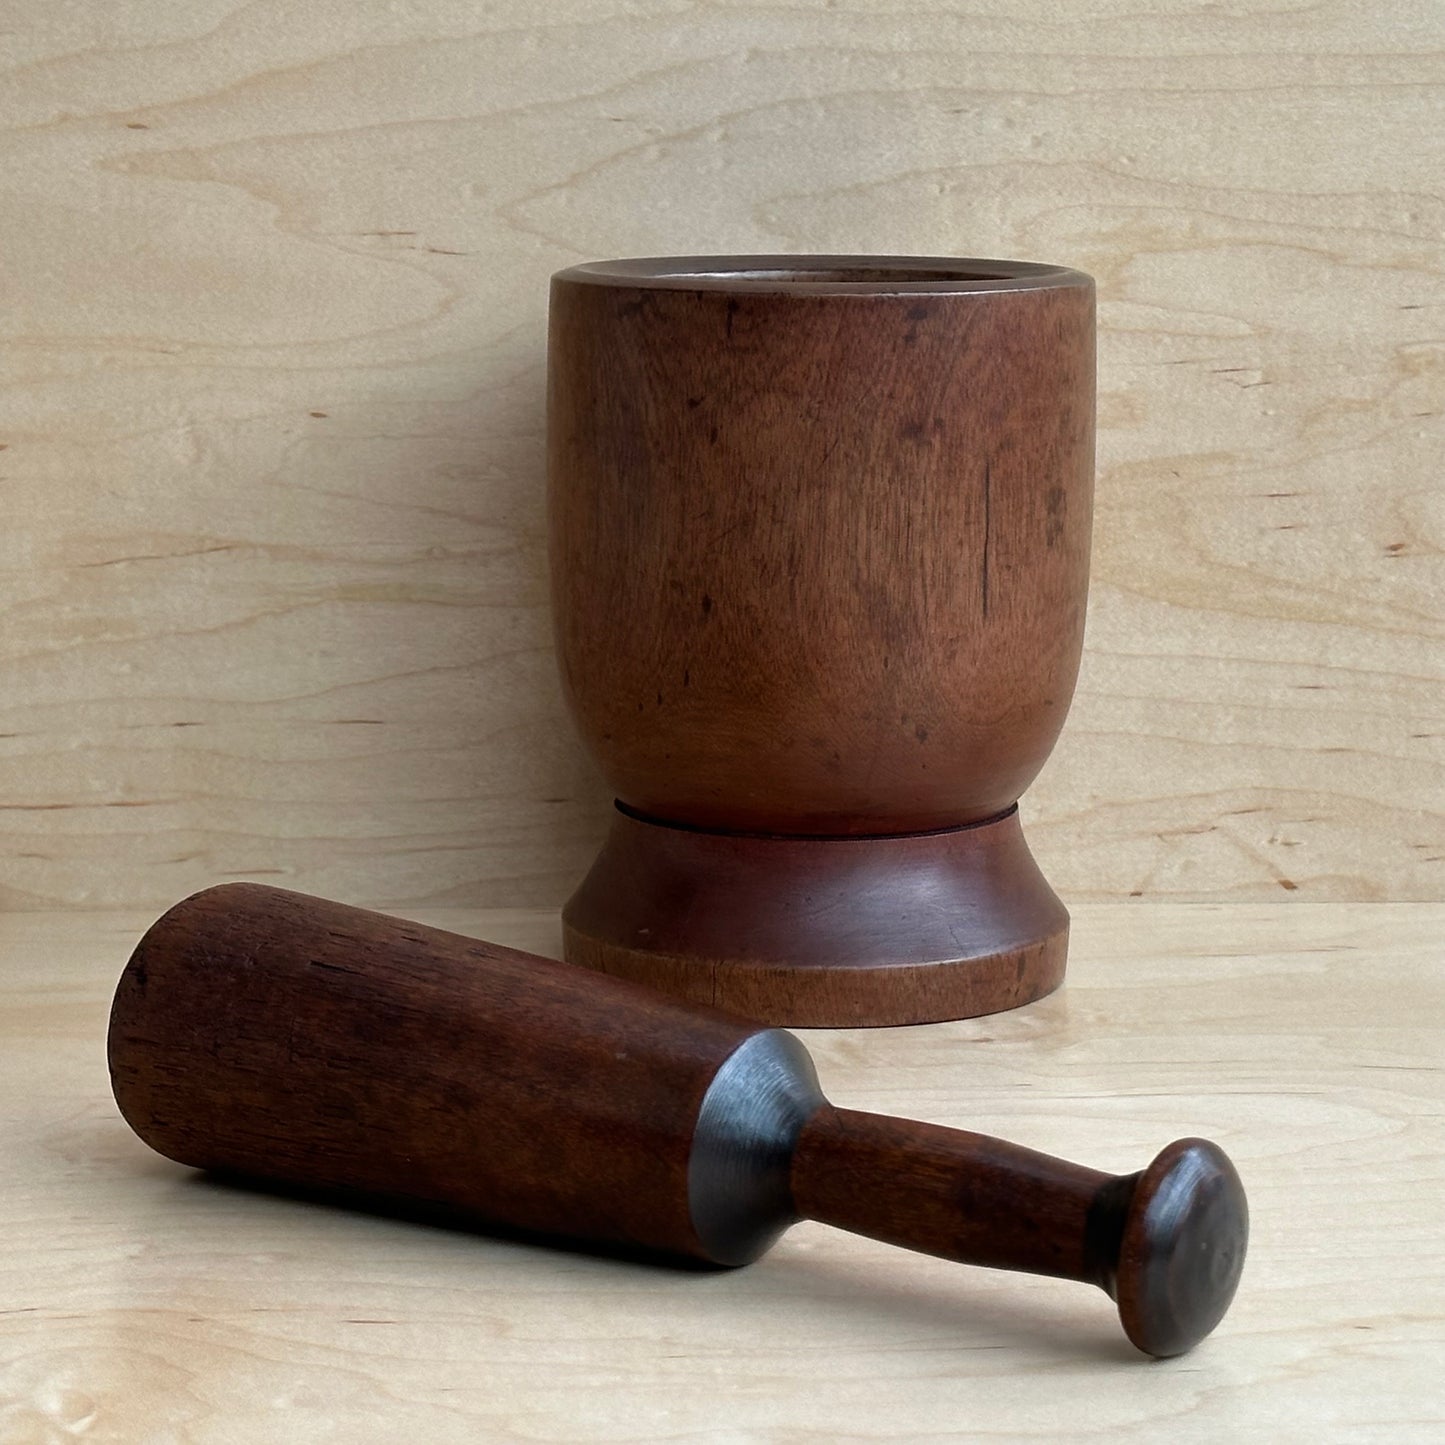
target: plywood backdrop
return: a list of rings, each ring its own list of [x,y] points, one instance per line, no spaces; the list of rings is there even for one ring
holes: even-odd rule
[[[162,903],[219,878],[260,877],[376,904],[554,904],[574,882],[597,841],[608,803],[558,704],[546,615],[541,453],[546,277],[583,257],[707,250],[859,250],[1015,256],[1076,264],[1099,278],[1102,330],[1096,563],[1086,666],[1064,741],[1025,806],[1035,851],[1067,896],[1422,898],[1442,893],[1442,423],[1445,395],[1445,7],[1434,0],[1204,4],[1141,0],[796,1],[275,0],[6,0],[0,11],[0,580],[0,908]]]

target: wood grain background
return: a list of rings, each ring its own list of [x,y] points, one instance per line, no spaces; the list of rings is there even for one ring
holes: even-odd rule
[[[0,580],[0,908],[161,904],[217,879],[253,876],[373,904],[552,905],[590,859],[608,804],[559,707],[545,607],[541,433],[546,278],[579,258],[708,250],[859,250],[1015,256],[1080,265],[1101,284],[1100,477],[1091,619],[1083,681],[1063,742],[1024,806],[1035,851],[1064,894],[1081,897],[1406,899],[1442,896],[1443,413],[1445,390],[1445,5],[1414,3],[844,0],[840,3],[398,0],[7,3],[0,21]]]

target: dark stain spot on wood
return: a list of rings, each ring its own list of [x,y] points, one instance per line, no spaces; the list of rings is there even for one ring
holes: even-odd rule
[[[1066,493],[1062,487],[1056,485],[1050,487],[1045,494],[1045,536],[1046,546],[1050,548],[1056,547],[1063,537],[1065,526],[1065,515],[1067,502]]]
[[[914,728],[915,736],[920,743],[926,742],[929,735],[927,728],[920,724]]]
[[[912,344],[916,342],[918,335],[916,327],[910,327],[904,334],[903,341],[907,344]]]
[[[695,409],[703,404],[705,396],[689,396],[686,400],[686,404],[689,409]]]
[[[1407,544],[1404,541],[1387,544],[1384,550],[1387,555],[1393,556],[1397,556],[1405,550]]]
[[[358,970],[336,963],[313,958],[307,961],[311,967],[317,968],[325,971],[356,976]]]
[[[985,465],[983,495],[984,519],[984,532],[981,569],[981,607],[982,615],[985,619],[989,616],[990,596],[990,579],[989,575],[991,536],[991,460],[986,458]]]
[[[1282,876],[1278,881],[1281,888],[1287,891],[1297,891],[1298,885],[1293,881]]]
[[[916,419],[905,423],[900,427],[899,434],[902,439],[922,444],[931,436],[934,439],[942,438],[946,430],[946,423],[942,417],[934,417],[930,419]]]
[[[660,708],[663,706],[663,694],[660,690],[656,692],[656,706]]]
[[[618,307],[618,316],[623,317],[633,317],[639,315],[648,305],[648,297],[645,293],[621,302]]]
[[[740,307],[738,301],[735,297],[729,296],[726,301],[725,314],[725,334],[730,340],[733,334],[734,320]]]
[[[908,321],[915,322],[923,321],[929,318],[930,309],[926,303],[916,303],[909,306],[905,314]]]
[[[704,616],[709,616],[713,608],[713,600],[709,594],[703,593],[701,599],[701,610]]]
[[[1143,897],[1143,889],[1136,889],[1134,890],[1130,890],[1128,896],[1131,897]]]
[[[690,687],[690,669],[685,668],[683,674],[683,687],[686,688]]]
[[[327,418],[329,414],[326,411],[314,410],[308,413],[308,415],[314,418]]]
[[[709,431],[709,435],[708,439],[710,445],[716,445],[719,437],[719,428],[716,426],[712,426]]]
[[[151,128],[147,123],[139,122],[127,122],[126,128],[137,130],[147,130]]]

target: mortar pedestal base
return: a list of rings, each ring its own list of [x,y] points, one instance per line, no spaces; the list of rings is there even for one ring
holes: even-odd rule
[[[872,837],[780,837],[714,833],[644,818],[620,807],[596,863],[562,912],[567,960],[766,1023],[807,1028],[900,1025],[965,1018],[1014,1008],[1052,992],[1063,980],[1068,935],[1068,914],[1040,872],[1022,836],[1016,808],[978,824],[925,834]]]

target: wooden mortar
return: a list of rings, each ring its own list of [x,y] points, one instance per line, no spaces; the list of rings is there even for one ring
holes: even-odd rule
[[[553,277],[549,353],[550,543],[557,650],[566,694],[584,740],[617,796],[617,813],[599,859],[563,913],[568,959],[769,1022],[815,1025],[899,1024],[968,1016],[1018,1006],[1054,989],[1063,977],[1069,916],[1037,868],[1021,833],[1015,804],[1054,746],[1073,692],[1082,643],[1090,541],[1095,383],[1093,282],[1076,271],[1017,262],[878,257],[724,257],[618,261],[573,267]]]

